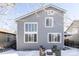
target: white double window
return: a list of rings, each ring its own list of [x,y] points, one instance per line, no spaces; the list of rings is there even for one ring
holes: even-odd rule
[[[48,42],[51,43],[57,43],[61,42],[61,34],[59,33],[48,33]]]
[[[53,27],[54,23],[54,21],[53,17],[45,17],[45,27]]]
[[[38,26],[37,22],[27,22],[25,23],[24,24],[24,42],[31,43],[36,43],[37,41],[37,36],[38,28],[37,30]]]

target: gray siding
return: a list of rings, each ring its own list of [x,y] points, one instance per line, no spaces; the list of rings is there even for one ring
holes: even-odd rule
[[[56,11],[56,13],[52,16],[51,17],[55,18],[54,19],[54,24],[53,28],[46,28],[45,25],[45,17],[49,17],[50,16],[46,14],[46,12],[42,11],[41,11],[37,13],[41,16],[40,17],[36,17],[36,14],[33,14],[29,16],[22,19],[21,21],[17,22],[17,50],[21,50],[30,49],[38,49],[39,45],[42,45],[46,48],[50,48],[54,45],[56,44],[57,45],[62,48],[64,44],[62,43],[64,43],[63,38],[63,32],[64,28],[63,30],[64,26],[63,22],[64,24],[63,20],[64,22],[63,18],[64,19],[63,17],[65,15],[61,12],[53,8],[52,9]],[[24,22],[38,22],[38,43],[24,43]],[[62,34],[61,37],[61,43],[49,43],[47,42],[48,38],[47,39],[48,33],[61,33]],[[51,9],[51,8],[47,8],[50,9]]]

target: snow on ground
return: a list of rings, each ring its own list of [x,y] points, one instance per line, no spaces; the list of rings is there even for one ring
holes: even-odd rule
[[[9,55],[13,55],[22,56],[39,56],[39,51],[35,50],[29,51],[17,51],[12,49],[7,51],[6,52],[0,53],[0,55],[5,55],[5,54]]]
[[[11,49],[5,52],[0,53],[0,57],[2,55],[3,56],[7,55],[8,56],[39,56],[39,51],[37,50],[33,50],[29,51],[31,50],[27,51],[18,51]],[[67,50],[62,50],[61,53],[62,56],[79,56],[79,49],[75,48],[71,48]],[[46,53],[48,51],[52,51],[48,49],[47,51],[46,49]]]
[[[62,50],[61,53],[62,56],[79,56],[79,49],[75,48],[71,48],[67,50]]]

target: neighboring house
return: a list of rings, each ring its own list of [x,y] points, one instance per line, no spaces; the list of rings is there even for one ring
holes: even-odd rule
[[[68,39],[68,37],[72,36],[72,34],[65,32],[64,33],[64,39]]]
[[[16,40],[16,34],[11,31],[6,29],[0,28],[0,47],[2,48],[6,47],[11,44],[13,44],[10,42],[14,42],[12,41]]]
[[[64,16],[65,10],[61,8],[57,7],[53,5],[49,5],[45,6],[34,11],[28,14],[22,16],[18,18],[17,19],[17,50],[33,49],[38,49],[40,45],[43,45],[46,49],[51,48],[54,46],[52,45],[57,45],[58,47],[63,48],[64,44],[64,39],[63,41],[64,35],[63,36],[64,32]]]
[[[66,37],[70,40],[77,41],[78,43],[79,39],[79,20],[74,20],[67,30],[65,31],[70,34],[72,35],[68,37]]]

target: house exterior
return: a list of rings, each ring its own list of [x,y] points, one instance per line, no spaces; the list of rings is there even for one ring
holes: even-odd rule
[[[9,46],[11,43],[12,42],[15,40],[16,40],[16,34],[9,30],[2,28],[0,28],[0,48],[4,48]]]
[[[71,36],[67,36],[67,39],[74,41],[75,41],[79,42],[79,20],[74,20],[71,25],[70,25],[66,31],[67,33],[71,34]]]
[[[46,49],[51,48],[52,48],[53,45],[57,45],[58,47],[63,48],[64,44],[64,39],[63,41],[64,35],[63,36],[64,30],[64,16],[65,10],[56,6],[52,5],[47,5],[34,11],[28,14],[22,16],[18,18],[17,19],[16,23],[17,21],[17,50],[21,50],[32,49],[38,49],[40,45],[44,46]]]

